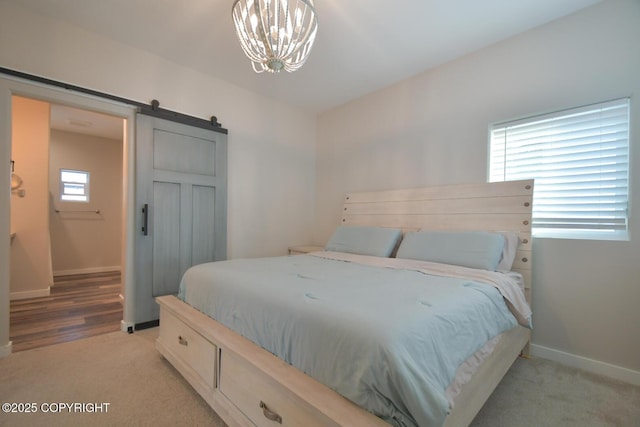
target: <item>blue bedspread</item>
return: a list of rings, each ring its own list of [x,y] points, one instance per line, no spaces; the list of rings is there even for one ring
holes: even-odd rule
[[[493,337],[518,325],[498,290],[491,286],[463,279],[439,277],[412,270],[386,268],[307,255],[281,257],[231,260],[194,266],[185,273],[180,288],[181,299],[279,357],[357,404],[396,426],[441,426],[450,408],[444,393],[460,364]]]

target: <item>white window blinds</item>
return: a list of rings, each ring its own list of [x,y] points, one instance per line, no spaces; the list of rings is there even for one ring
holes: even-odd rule
[[[491,126],[489,177],[490,182],[535,178],[533,214],[533,234],[568,237],[585,237],[620,238],[622,232],[626,237],[627,225],[629,161],[629,98],[612,101]]]

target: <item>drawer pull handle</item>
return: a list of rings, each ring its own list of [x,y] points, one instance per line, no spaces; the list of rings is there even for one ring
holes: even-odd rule
[[[263,410],[263,415],[268,419],[275,422],[282,424],[282,417],[278,414],[268,409],[267,405],[262,401],[260,401],[260,406]]]
[[[179,336],[178,339],[179,344],[184,346],[188,346],[188,341],[184,338],[181,336]]]

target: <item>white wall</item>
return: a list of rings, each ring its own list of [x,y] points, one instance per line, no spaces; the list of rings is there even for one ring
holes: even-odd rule
[[[346,191],[424,186],[441,184],[486,181],[488,126],[493,122],[632,95],[631,161],[632,179],[631,242],[618,242],[536,239],[534,245],[533,334],[534,352],[640,383],[640,251],[639,186],[640,162],[640,100],[636,96],[640,91],[640,3],[636,0],[610,0],[437,68],[323,114],[318,119],[316,166],[316,243],[324,243],[339,222],[342,200]]]
[[[5,67],[93,89],[142,102],[159,99],[161,107],[204,118],[215,115],[229,132],[228,145],[228,257],[239,257],[286,254],[288,245],[309,242],[311,235],[315,182],[315,116],[299,109],[290,107],[153,55],[104,38],[92,33],[31,13],[16,5],[0,2],[0,64]]]
[[[24,197],[11,196],[11,230],[17,234],[11,244],[10,283],[11,299],[18,299],[45,296],[49,296],[49,287],[53,284],[49,232],[48,166],[49,158],[49,103],[13,96],[12,103],[13,110],[12,123],[12,158],[15,162],[15,172],[23,179]]]
[[[123,148],[122,140],[117,140],[51,129],[49,166],[50,222],[53,275],[78,274],[102,271],[120,270],[121,265]],[[89,202],[66,202],[60,200],[60,169],[69,169],[86,171],[90,173],[89,192]]]

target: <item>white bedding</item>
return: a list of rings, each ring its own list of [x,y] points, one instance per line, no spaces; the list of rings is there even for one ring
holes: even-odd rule
[[[362,264],[401,270],[403,269],[417,271],[430,275],[445,277],[467,279],[490,285],[498,289],[507,302],[512,313],[521,325],[527,327],[531,327],[531,317],[532,313],[523,293],[522,277],[519,273],[511,272],[506,274],[502,273],[447,264],[416,260],[367,256],[337,252],[322,251],[309,254],[315,256],[344,261],[355,262]]]

